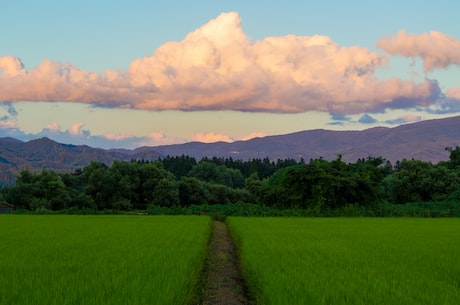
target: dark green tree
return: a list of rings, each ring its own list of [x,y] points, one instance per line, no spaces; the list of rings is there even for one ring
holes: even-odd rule
[[[201,161],[190,172],[188,176],[196,178],[203,181],[218,184],[224,185],[233,188],[240,188],[244,186],[244,179],[240,171],[236,169],[228,168],[224,165],[217,165],[215,162]]]
[[[179,191],[177,183],[170,177],[166,177],[159,180],[153,191],[153,197],[152,204],[160,206],[165,206],[170,207],[175,206],[179,206],[180,201],[179,198]]]
[[[460,187],[460,178],[458,172],[450,170],[444,165],[440,165],[436,166],[429,162],[418,160],[407,160],[405,159],[398,163],[393,174],[387,176],[383,181],[383,186],[388,196],[389,202],[397,204],[402,204],[411,202],[432,201],[444,200],[448,195],[456,190]]]
[[[307,164],[301,164],[284,168],[278,171],[268,179],[262,183],[261,187],[252,192],[258,195],[258,202],[267,204],[282,208],[308,208],[318,210],[326,208],[332,209],[345,206],[350,204],[363,206],[372,204],[380,201],[381,197],[380,186],[378,182],[379,171],[371,168],[376,167],[369,162],[366,166],[355,167],[343,162],[340,155],[336,159],[330,162],[323,159],[312,160]]]
[[[176,178],[176,179],[180,179],[182,177],[187,175],[197,163],[195,158],[188,156],[183,155],[179,156],[168,156],[163,159],[160,159],[163,165],[164,169],[172,173],[173,173]]]
[[[460,147],[456,145],[455,149],[451,147],[447,147],[446,149],[449,153],[449,167],[453,169],[460,168]]]
[[[39,190],[36,183],[38,180],[38,176],[26,169],[23,169],[19,174],[16,180],[16,184],[12,186],[3,188],[2,191],[4,197],[7,202],[14,204],[17,209],[32,209],[31,204],[35,197],[39,194]]]
[[[209,194],[209,190],[207,184],[205,182],[193,177],[182,177],[179,183],[179,193],[180,205],[184,206],[197,205],[204,204],[208,202]]]

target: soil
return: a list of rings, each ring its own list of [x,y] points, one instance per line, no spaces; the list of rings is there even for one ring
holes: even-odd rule
[[[205,271],[203,278],[202,295],[200,305],[249,305],[248,290],[244,282],[244,279],[241,273],[236,250],[225,223],[221,221],[213,220],[213,228],[209,245],[208,256],[206,260]]]

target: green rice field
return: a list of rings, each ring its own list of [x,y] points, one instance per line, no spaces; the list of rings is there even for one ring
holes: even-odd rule
[[[193,216],[86,216],[54,215],[50,216],[0,215],[0,305],[19,305],[23,304],[48,305],[82,304],[86,305],[135,304],[187,304],[193,296],[193,289],[198,281],[206,253],[211,221],[209,217]]]
[[[316,304],[348,304],[352,305],[389,304],[428,304],[439,305],[460,304],[460,218],[439,219],[417,218],[253,218],[229,217],[227,221],[240,253],[242,268],[252,292],[255,296],[257,304],[275,305]]]

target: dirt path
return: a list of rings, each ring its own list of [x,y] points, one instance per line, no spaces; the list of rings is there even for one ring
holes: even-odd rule
[[[204,281],[202,289],[202,299],[200,303],[202,305],[246,305],[250,304],[247,297],[247,289],[240,271],[235,247],[230,236],[225,223],[213,220],[213,230],[209,246],[208,257],[206,261],[205,270]]]

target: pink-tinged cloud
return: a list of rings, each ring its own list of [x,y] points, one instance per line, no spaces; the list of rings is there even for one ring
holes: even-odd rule
[[[266,134],[261,132],[253,132],[247,135],[238,138],[229,136],[229,135],[219,133],[209,132],[201,132],[199,133],[193,134],[191,137],[193,141],[196,141],[205,143],[224,142],[228,142],[228,143],[240,140],[244,141],[258,137],[262,137],[266,136]]]
[[[60,131],[60,127],[58,123],[54,122],[50,123],[44,128],[50,131],[52,131],[56,132]]]
[[[400,118],[402,118],[403,119],[405,123],[412,123],[417,122],[422,120],[422,117],[417,115],[408,114],[406,115]]]
[[[18,58],[10,56],[0,58],[0,101],[62,101],[86,103],[102,106],[155,110],[232,110],[243,111],[288,112],[322,111],[337,114],[347,114],[378,111],[388,108],[407,108],[433,104],[439,96],[440,90],[437,83],[427,80],[421,83],[398,79],[379,80],[374,75],[375,70],[388,63],[388,57],[358,46],[346,47],[339,45],[326,36],[294,36],[268,37],[262,40],[251,41],[242,29],[240,17],[237,13],[224,13],[186,36],[182,41],[165,43],[149,56],[133,60],[126,71],[106,71],[100,74],[81,70],[73,65],[45,60],[31,71],[26,71]]]
[[[249,140],[254,138],[263,137],[267,136],[267,134],[262,132],[253,132],[249,134],[244,136],[239,139],[240,140],[244,141]]]
[[[151,132],[148,136],[148,140],[153,141],[155,143],[161,142],[159,143],[165,143],[165,140],[166,142],[168,138],[167,135],[163,132],[165,131],[153,131],[155,132]]]
[[[432,113],[442,114],[449,113],[460,112],[460,87],[453,87],[449,89],[448,89],[445,94],[443,99],[433,107],[431,107],[427,110]]]
[[[13,77],[26,74],[26,72],[22,63],[19,59],[13,56],[5,56],[0,58],[0,72],[1,70],[0,76],[2,75],[5,77]]]
[[[221,142],[233,142],[233,139],[227,135],[211,132],[203,132],[201,133],[197,133],[192,135],[192,140],[194,141],[206,143]]]
[[[455,87],[448,89],[445,95],[446,95],[446,98],[453,99],[460,101],[460,87]]]
[[[84,134],[83,129],[85,123],[80,122],[72,125],[69,130],[69,133],[74,136],[79,136]]]
[[[0,128],[10,129],[17,128],[17,126],[16,122],[12,121],[1,121],[0,119]]]
[[[186,140],[180,138],[167,136],[163,131],[154,131],[145,136],[138,136],[122,132],[120,133],[107,133],[102,136],[103,139],[108,142],[112,142],[111,146],[123,144],[131,147],[154,146],[182,143],[186,142]],[[99,137],[97,136],[91,136],[94,137]]]
[[[168,136],[164,131],[160,130],[161,131],[155,131],[151,132],[146,136],[139,138],[138,139],[137,143],[137,147],[142,146],[152,146],[165,145],[183,143],[187,142],[186,139],[172,136]]]
[[[397,124],[397,125],[401,124],[412,123],[417,122],[422,120],[422,117],[420,116],[409,114],[407,115],[405,115],[396,119],[391,120],[387,120],[386,123],[393,124]]]
[[[119,141],[134,137],[135,136],[130,135],[126,133],[122,132],[123,133],[108,133],[103,135],[103,137],[109,140],[114,141]]]
[[[427,71],[431,71],[437,68],[446,68],[451,65],[460,65],[460,41],[452,37],[436,31],[431,31],[427,33],[419,34],[409,34],[402,30],[394,36],[385,37],[379,40],[377,46],[380,48],[393,55],[401,55],[405,57],[421,57],[424,63],[424,69]]]

